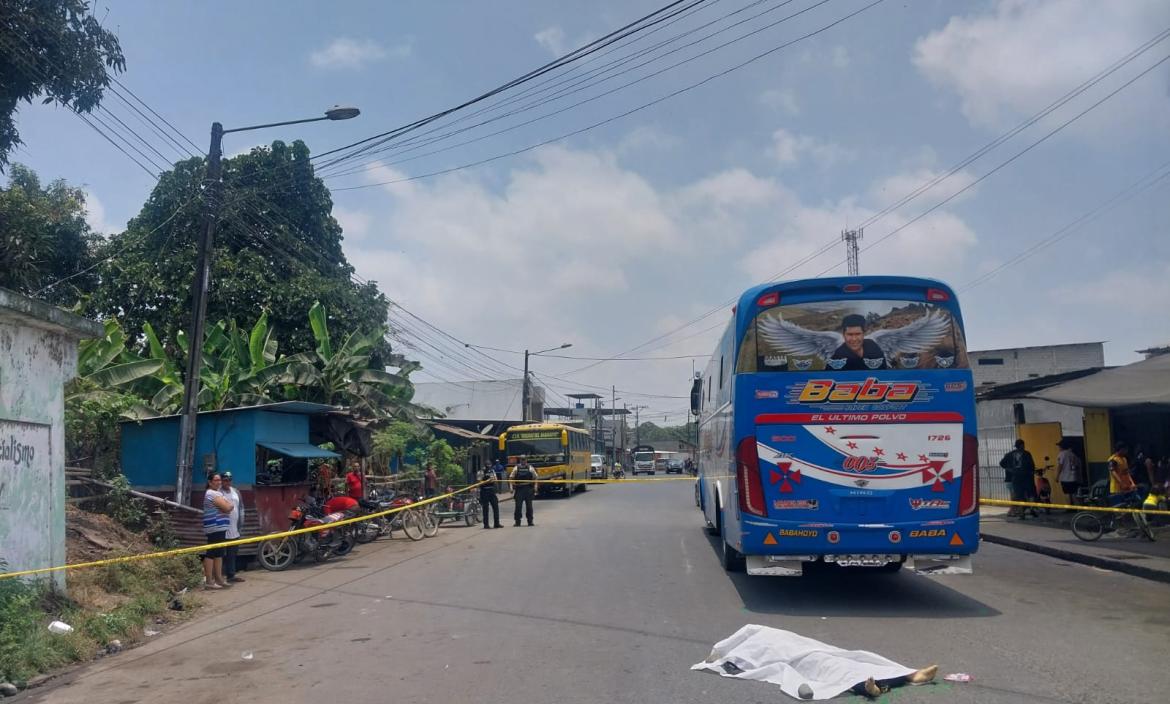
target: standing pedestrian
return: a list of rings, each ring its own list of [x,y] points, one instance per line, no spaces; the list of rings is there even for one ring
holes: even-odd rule
[[[521,455],[516,466],[513,470],[510,477],[514,496],[514,526],[521,526],[522,507],[529,527],[534,525],[533,510],[533,499],[535,492],[535,482],[538,478],[536,471],[528,462],[526,455]]]
[[[484,482],[479,488],[479,498],[482,512],[483,528],[502,528],[499,518],[499,503],[497,493],[497,487],[498,477],[493,467],[484,466],[478,477],[478,481]],[[494,524],[489,524],[489,506],[493,516]]]
[[[355,459],[350,462],[348,474],[347,472],[345,479],[348,497],[359,501],[365,498],[364,485],[364,479],[359,461]]]
[[[1013,450],[1009,451],[1000,461],[1000,465],[1007,472],[1008,478],[1011,483],[1012,501],[1025,502],[1032,501],[1035,497],[1035,484],[1034,479],[1035,465],[1033,457],[1025,448],[1025,443],[1023,439],[1017,439]],[[1038,513],[1035,508],[1023,507],[1013,507],[1008,515],[1023,518],[1030,512],[1038,518]]]
[[[1058,474],[1057,478],[1065,494],[1071,502],[1077,491],[1083,482],[1083,466],[1079,458],[1072,449],[1072,444],[1064,438],[1057,444],[1060,449],[1057,459]]]
[[[222,476],[222,492],[232,504],[232,509],[228,516],[229,522],[225,537],[227,541],[235,540],[243,537],[244,515],[244,508],[241,494],[232,484],[232,471],[223,471]],[[238,564],[238,546],[233,545],[224,548],[223,573],[229,583],[244,582],[244,578],[237,576]]]
[[[432,463],[428,462],[425,469],[424,476],[424,494],[425,498],[430,498],[437,494],[438,478],[437,474]]]
[[[215,590],[230,586],[223,576],[223,561],[224,549],[220,547],[211,547],[225,541],[230,521],[229,516],[233,509],[232,503],[222,492],[222,476],[218,473],[212,473],[208,477],[203,503],[203,529],[209,549],[203,554],[204,590]]]

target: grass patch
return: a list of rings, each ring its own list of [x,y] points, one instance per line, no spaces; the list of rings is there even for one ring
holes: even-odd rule
[[[102,652],[111,640],[121,640],[124,646],[141,637],[143,628],[160,615],[177,614],[167,608],[176,592],[199,585],[201,578],[198,560],[193,556],[176,556],[75,571],[68,574],[66,595],[55,593],[42,584],[10,580],[0,581],[0,681],[22,682],[38,674],[72,663],[87,660]],[[58,636],[48,631],[47,624],[53,620],[60,620],[73,626],[73,633]],[[195,605],[195,599],[186,599],[183,605],[188,608]]]

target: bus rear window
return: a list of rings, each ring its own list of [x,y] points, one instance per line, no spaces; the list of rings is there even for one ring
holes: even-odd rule
[[[778,306],[761,311],[746,333],[738,363],[739,372],[774,371],[870,371],[893,369],[927,369],[966,368],[968,363],[962,332],[948,309],[932,303],[883,300],[844,300]]]

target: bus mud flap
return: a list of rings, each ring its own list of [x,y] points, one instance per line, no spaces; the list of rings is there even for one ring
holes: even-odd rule
[[[746,571],[748,575],[796,577],[802,576],[804,562],[811,558],[806,556],[800,556],[790,560],[778,560],[773,557],[769,559],[763,556],[746,556]]]
[[[973,573],[972,555],[958,556],[916,556],[912,555],[907,557],[905,567],[921,574],[932,575],[936,574],[959,575],[969,575]]]

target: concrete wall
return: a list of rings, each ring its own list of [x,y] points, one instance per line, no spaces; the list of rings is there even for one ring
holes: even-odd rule
[[[65,563],[64,384],[75,375],[78,337],[83,334],[99,334],[102,327],[0,288],[0,555],[10,571],[48,567]],[[54,574],[55,585],[64,588],[64,572]]]
[[[518,421],[522,419],[522,379],[509,379],[505,380],[451,382],[447,383],[431,382],[414,383],[413,402],[432,408],[443,414],[445,418],[455,420],[499,420]],[[544,388],[531,383],[530,419],[538,421],[542,419],[545,402]]]
[[[1009,383],[1056,374],[1104,366],[1103,342],[1082,343],[979,351],[969,352],[970,364],[976,386]]]

